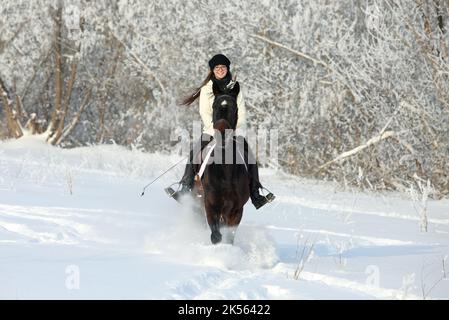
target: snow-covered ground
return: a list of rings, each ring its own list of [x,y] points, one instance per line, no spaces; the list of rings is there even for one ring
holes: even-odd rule
[[[333,185],[298,179],[270,169],[261,170],[261,181],[278,196],[275,202],[257,211],[248,202],[234,245],[210,245],[209,231],[194,219],[194,214],[165,195],[163,188],[181,177],[183,165],[168,173],[149,188],[144,196],[140,197],[142,187],[180,159],[177,155],[146,154],[112,145],[66,150],[48,146],[37,137],[27,137],[20,140],[0,143],[0,299],[281,299],[423,299],[423,293],[428,298],[449,298],[449,263],[449,200],[429,201],[427,208],[429,223],[429,232],[420,232],[418,206],[404,196],[343,192]]]

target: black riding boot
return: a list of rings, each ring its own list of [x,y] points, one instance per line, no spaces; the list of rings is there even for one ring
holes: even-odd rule
[[[195,172],[192,164],[190,160],[186,165],[185,170],[183,177],[180,182],[181,186],[181,189],[171,196],[176,200],[179,201],[180,197],[185,194],[189,193],[192,189],[193,188]]]
[[[186,165],[183,177],[179,183],[181,186],[181,190],[175,191],[170,187],[166,188],[165,190],[168,195],[173,198],[179,202],[181,196],[185,194],[190,193],[193,187],[195,174],[194,163],[193,159],[195,155],[202,151],[207,144],[211,141],[213,137],[203,134],[200,142],[196,146],[196,147],[191,149],[189,155],[189,159]]]
[[[259,178],[258,167],[256,160],[245,138],[244,140],[244,148],[245,162],[246,162],[250,179],[250,197],[252,202],[256,209],[260,208],[267,203],[272,201],[276,198],[271,192],[265,196],[259,194],[259,189],[263,187],[260,182]]]
[[[267,203],[273,201],[275,197],[271,192],[266,196],[262,195],[261,196],[258,189],[263,188],[260,182],[259,181],[258,168],[257,163],[255,164],[250,164],[248,165],[248,169],[250,177],[250,197],[252,202],[256,209],[260,208]]]

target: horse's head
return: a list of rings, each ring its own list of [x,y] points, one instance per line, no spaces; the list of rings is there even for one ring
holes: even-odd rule
[[[236,97],[227,94],[217,95],[213,104],[213,127],[217,130],[224,134],[226,129],[231,129],[235,131],[238,117],[238,111]]]

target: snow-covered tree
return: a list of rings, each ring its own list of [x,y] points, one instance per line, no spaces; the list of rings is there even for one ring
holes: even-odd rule
[[[0,133],[15,136],[14,120],[23,127],[34,122],[49,134],[49,142],[70,146],[113,141],[125,145],[137,145],[148,151],[170,148],[170,133],[176,128],[191,129],[192,120],[200,120],[196,107],[179,107],[179,101],[202,81],[208,72],[207,61],[213,54],[222,52],[232,60],[231,71],[236,73],[246,95],[249,125],[254,129],[278,129],[279,163],[283,169],[296,174],[335,180],[357,186],[378,189],[406,189],[418,178],[431,183],[437,194],[449,195],[449,133],[449,39],[448,35],[449,3],[442,0],[414,0],[398,1],[386,0],[302,1],[292,0],[232,1],[220,2],[215,0],[180,2],[175,0],[159,1],[127,0],[111,1],[61,0],[61,29],[55,19],[58,1],[40,0],[32,2],[3,0],[0,9],[0,74],[3,89],[1,117],[4,125]]]

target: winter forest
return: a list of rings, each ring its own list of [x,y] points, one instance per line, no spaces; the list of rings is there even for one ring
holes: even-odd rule
[[[343,184],[378,190],[406,190],[430,188],[436,199],[449,195],[449,26],[449,1],[443,0],[296,1],[200,1],[194,2],[121,0],[112,2],[83,0],[63,1],[38,0],[34,1],[2,1],[0,9],[0,95],[1,139],[18,138],[25,134],[45,134],[48,143],[68,148],[93,144],[114,143],[147,151],[169,151],[177,147],[172,134],[179,128],[191,128],[192,120],[200,120],[196,105],[182,107],[179,102],[200,84],[208,73],[207,61],[214,53],[223,52],[232,59],[231,68],[244,88],[248,113],[248,126],[255,130],[277,129],[278,135],[278,163],[261,163],[266,166],[275,165],[294,175],[337,181]]]
[[[192,1],[166,0],[0,0],[0,299],[164,299],[175,300],[382,299],[449,299],[449,0],[259,0],[237,1],[200,0]],[[180,102],[192,96],[212,69],[207,62],[219,52],[227,56],[245,99],[247,139],[258,160],[263,204],[245,198],[252,181],[249,166],[203,166],[203,194],[180,204],[170,191],[185,171],[185,156],[203,121],[198,100],[187,107]],[[217,73],[229,70],[220,62]],[[228,119],[218,118],[223,130]]]

